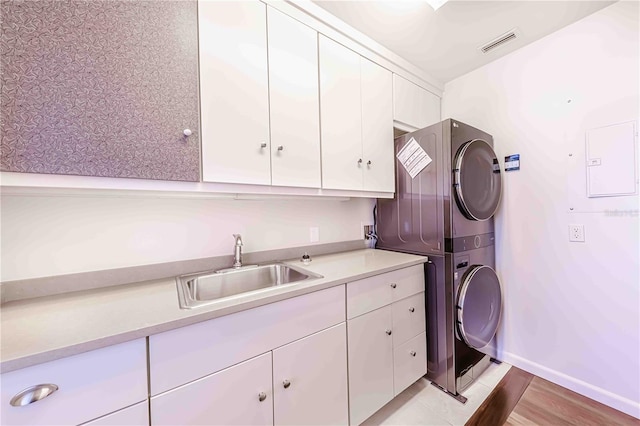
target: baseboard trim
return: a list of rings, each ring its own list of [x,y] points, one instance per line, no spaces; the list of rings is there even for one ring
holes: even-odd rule
[[[585,396],[636,418],[640,419],[640,402],[631,400],[573,377],[505,351],[500,351],[498,359],[528,372],[542,378],[550,381]]]

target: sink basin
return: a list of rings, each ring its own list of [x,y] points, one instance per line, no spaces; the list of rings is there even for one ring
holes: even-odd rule
[[[186,309],[207,305],[224,298],[246,293],[263,291],[274,287],[292,284],[311,279],[322,278],[322,276],[295,266],[291,266],[281,263],[246,266],[238,269],[228,269],[212,272],[184,275],[176,278],[179,298],[181,308]]]

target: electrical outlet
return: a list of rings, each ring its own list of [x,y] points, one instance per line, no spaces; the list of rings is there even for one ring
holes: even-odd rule
[[[311,227],[309,228],[310,242],[314,243],[319,241],[319,228],[317,227]]]
[[[570,224],[569,227],[569,241],[572,242],[585,242],[584,225],[582,224]]]
[[[373,225],[364,225],[363,228],[364,235],[364,239],[367,240],[371,239],[371,236],[370,236],[373,231]]]

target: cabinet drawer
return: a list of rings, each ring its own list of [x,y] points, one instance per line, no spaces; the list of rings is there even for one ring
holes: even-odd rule
[[[272,354],[269,352],[262,355],[193,382],[151,398],[151,418],[154,425],[272,425],[273,413],[272,370]]]
[[[131,426],[149,426],[149,412],[148,403],[146,401],[97,419],[88,423],[83,424],[83,426],[120,426],[124,425]]]
[[[394,395],[397,395],[416,381],[421,377],[426,374],[427,369],[426,346],[426,332],[421,334],[410,340],[406,343],[394,349]]]
[[[80,424],[145,400],[147,396],[147,375],[145,338],[92,351],[3,374],[0,378],[2,385],[1,393],[2,397],[1,425],[23,425]],[[14,407],[9,404],[13,396],[26,389],[39,384],[55,384],[59,389],[43,399],[25,406]]]
[[[424,291],[424,278],[423,265],[417,265],[412,267],[402,269],[351,282],[347,284],[347,317],[350,319],[389,304],[393,302]]]
[[[397,347],[405,343],[419,334],[425,332],[426,328],[425,315],[425,294],[422,292],[417,294],[393,303],[392,308],[393,314],[393,346]]]
[[[151,389],[151,395],[155,395],[261,354],[288,343],[345,321],[345,291],[343,285],[251,309],[149,337],[149,346]]]

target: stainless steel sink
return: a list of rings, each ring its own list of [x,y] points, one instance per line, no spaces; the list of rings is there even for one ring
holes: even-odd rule
[[[210,304],[224,298],[246,293],[263,291],[273,287],[287,285],[310,279],[322,278],[322,276],[301,268],[280,263],[246,266],[236,269],[225,269],[219,271],[185,275],[176,278],[180,305],[182,309],[189,309]]]

